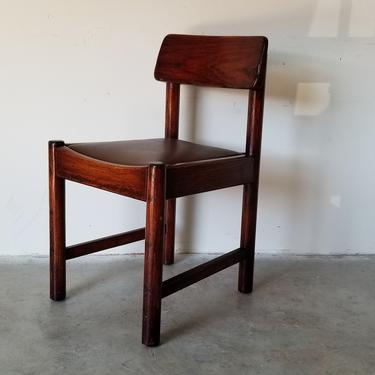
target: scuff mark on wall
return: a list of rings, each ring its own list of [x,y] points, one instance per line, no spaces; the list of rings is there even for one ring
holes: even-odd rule
[[[334,207],[340,208],[341,206],[341,196],[339,195],[332,195],[329,200],[331,205],[336,206]]]

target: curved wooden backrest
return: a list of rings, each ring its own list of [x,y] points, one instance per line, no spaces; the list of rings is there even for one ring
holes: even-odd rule
[[[265,69],[268,40],[262,36],[207,36],[170,34],[165,37],[161,46],[155,69],[155,78],[160,81],[170,82],[180,84],[187,84],[228,88],[247,89],[256,89],[262,80]]]

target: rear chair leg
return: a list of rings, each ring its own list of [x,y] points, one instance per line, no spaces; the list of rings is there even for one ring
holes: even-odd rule
[[[142,343],[148,346],[157,346],[160,342],[160,322],[161,318],[162,278],[163,252],[164,235],[165,213],[165,165],[156,163],[149,166],[147,193],[146,227],[145,234],[145,250],[144,273],[143,321],[142,338]]]
[[[246,249],[246,258],[241,261],[239,265],[239,269],[238,290],[243,293],[251,293],[253,289],[254,261],[256,229],[257,205],[257,184],[245,184],[243,190],[243,202],[242,213],[241,236],[241,247]]]
[[[169,265],[174,263],[174,258],[175,236],[175,226],[176,204],[176,199],[171,199],[166,201],[166,226],[164,248],[164,257],[163,261],[165,265]]]
[[[56,148],[64,145],[63,141],[51,141],[49,144],[49,198],[50,210],[49,214],[50,218],[50,298],[56,301],[59,301],[65,299],[66,293],[66,270],[65,247],[65,180],[57,176],[56,169]]]

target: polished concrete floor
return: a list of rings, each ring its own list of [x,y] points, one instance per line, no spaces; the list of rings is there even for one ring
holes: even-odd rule
[[[89,375],[122,374],[206,374],[311,374],[368,375],[375,374],[375,257],[295,257],[261,256],[257,258],[255,290],[251,296],[236,292],[237,265],[162,300],[162,345],[154,349],[141,346],[142,256],[92,256],[71,261],[68,266],[68,298],[63,302],[51,302],[48,298],[48,258],[0,258],[0,375],[17,374],[85,374]],[[180,256],[174,266],[165,267],[165,277],[209,259],[209,255]]]

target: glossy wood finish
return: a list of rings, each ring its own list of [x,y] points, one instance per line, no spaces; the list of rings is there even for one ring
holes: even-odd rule
[[[106,162],[88,157],[70,149],[69,147],[58,148],[56,155],[57,173],[59,177],[84,184],[126,196],[145,201],[146,199],[146,189],[147,167],[137,166],[125,166]]]
[[[79,244],[66,247],[66,254],[65,256],[67,260],[75,258],[108,249],[124,245],[145,239],[145,228],[141,228],[135,230],[129,231],[115,235],[109,236],[102,238],[90,241],[84,242]]]
[[[173,198],[235,186],[251,182],[253,177],[253,159],[244,155],[204,161],[199,162],[182,164],[171,167],[167,169],[167,198]]]
[[[54,141],[49,144],[50,220],[51,258],[50,267],[51,283],[51,298],[57,300],[65,299],[65,270],[66,260],[145,238],[144,288],[142,342],[150,347],[160,344],[161,302],[162,298],[239,262],[238,290],[245,293],[252,292],[258,191],[267,49],[267,39],[263,37],[224,37],[168,35],[162,44],[155,70],[155,78],[166,82],[166,103],[165,138],[161,139],[64,145],[63,141]],[[240,247],[228,253],[162,282],[162,264],[173,264],[174,257],[176,198],[237,185],[244,185]],[[250,89],[245,153],[228,150],[199,145],[179,140],[179,120],[180,84],[190,84],[221,87]],[[65,232],[65,180],[70,180],[147,202],[145,228],[66,247]]]
[[[162,284],[162,298],[166,297],[201,280],[235,264],[239,262],[246,257],[246,249],[239,248],[216,258],[193,268],[169,279],[164,281]]]
[[[56,153],[59,148],[64,147],[64,142],[60,141],[50,141],[48,150],[49,154],[49,203],[50,211],[49,215],[50,221],[50,298],[56,301],[59,301],[65,299],[66,293],[66,281],[65,236],[65,180],[57,176],[56,169]]]
[[[166,83],[166,107],[165,130],[165,138],[178,139],[179,127],[179,115],[180,93],[180,85],[169,82]],[[174,263],[175,235],[176,199],[168,199],[166,203],[166,225],[164,246],[163,261],[166,266]]]
[[[197,85],[244,89],[256,89],[261,82],[259,78],[264,67],[263,63],[267,49],[267,41],[266,37],[216,36],[198,36],[169,34],[163,41],[159,54],[155,70],[155,78],[161,81]]]
[[[176,199],[170,199],[166,201],[166,209],[165,216],[166,214],[165,221],[166,219],[165,226],[165,239],[164,243],[163,262],[166,265],[170,265],[174,263],[175,239],[175,227],[176,205]]]
[[[253,289],[254,267],[257,209],[258,199],[259,172],[261,149],[261,144],[264,100],[264,86],[262,90],[250,92],[249,99],[248,135],[246,145],[246,154],[252,157],[254,161],[253,182],[244,185],[243,192],[242,220],[241,227],[241,246],[247,250],[247,257],[240,262],[238,284],[238,290],[243,293],[251,293]]]
[[[144,287],[143,310],[143,319],[142,342],[148,346],[154,346],[159,345],[160,341],[161,298],[162,284],[162,270],[164,237],[165,211],[165,179],[166,175],[165,170],[165,165],[161,164],[154,164],[149,166],[147,197],[146,222],[145,256],[144,265]]]
[[[180,94],[180,85],[175,83],[167,82],[166,87],[166,103],[165,126],[165,138],[178,139],[179,131],[179,116]]]

